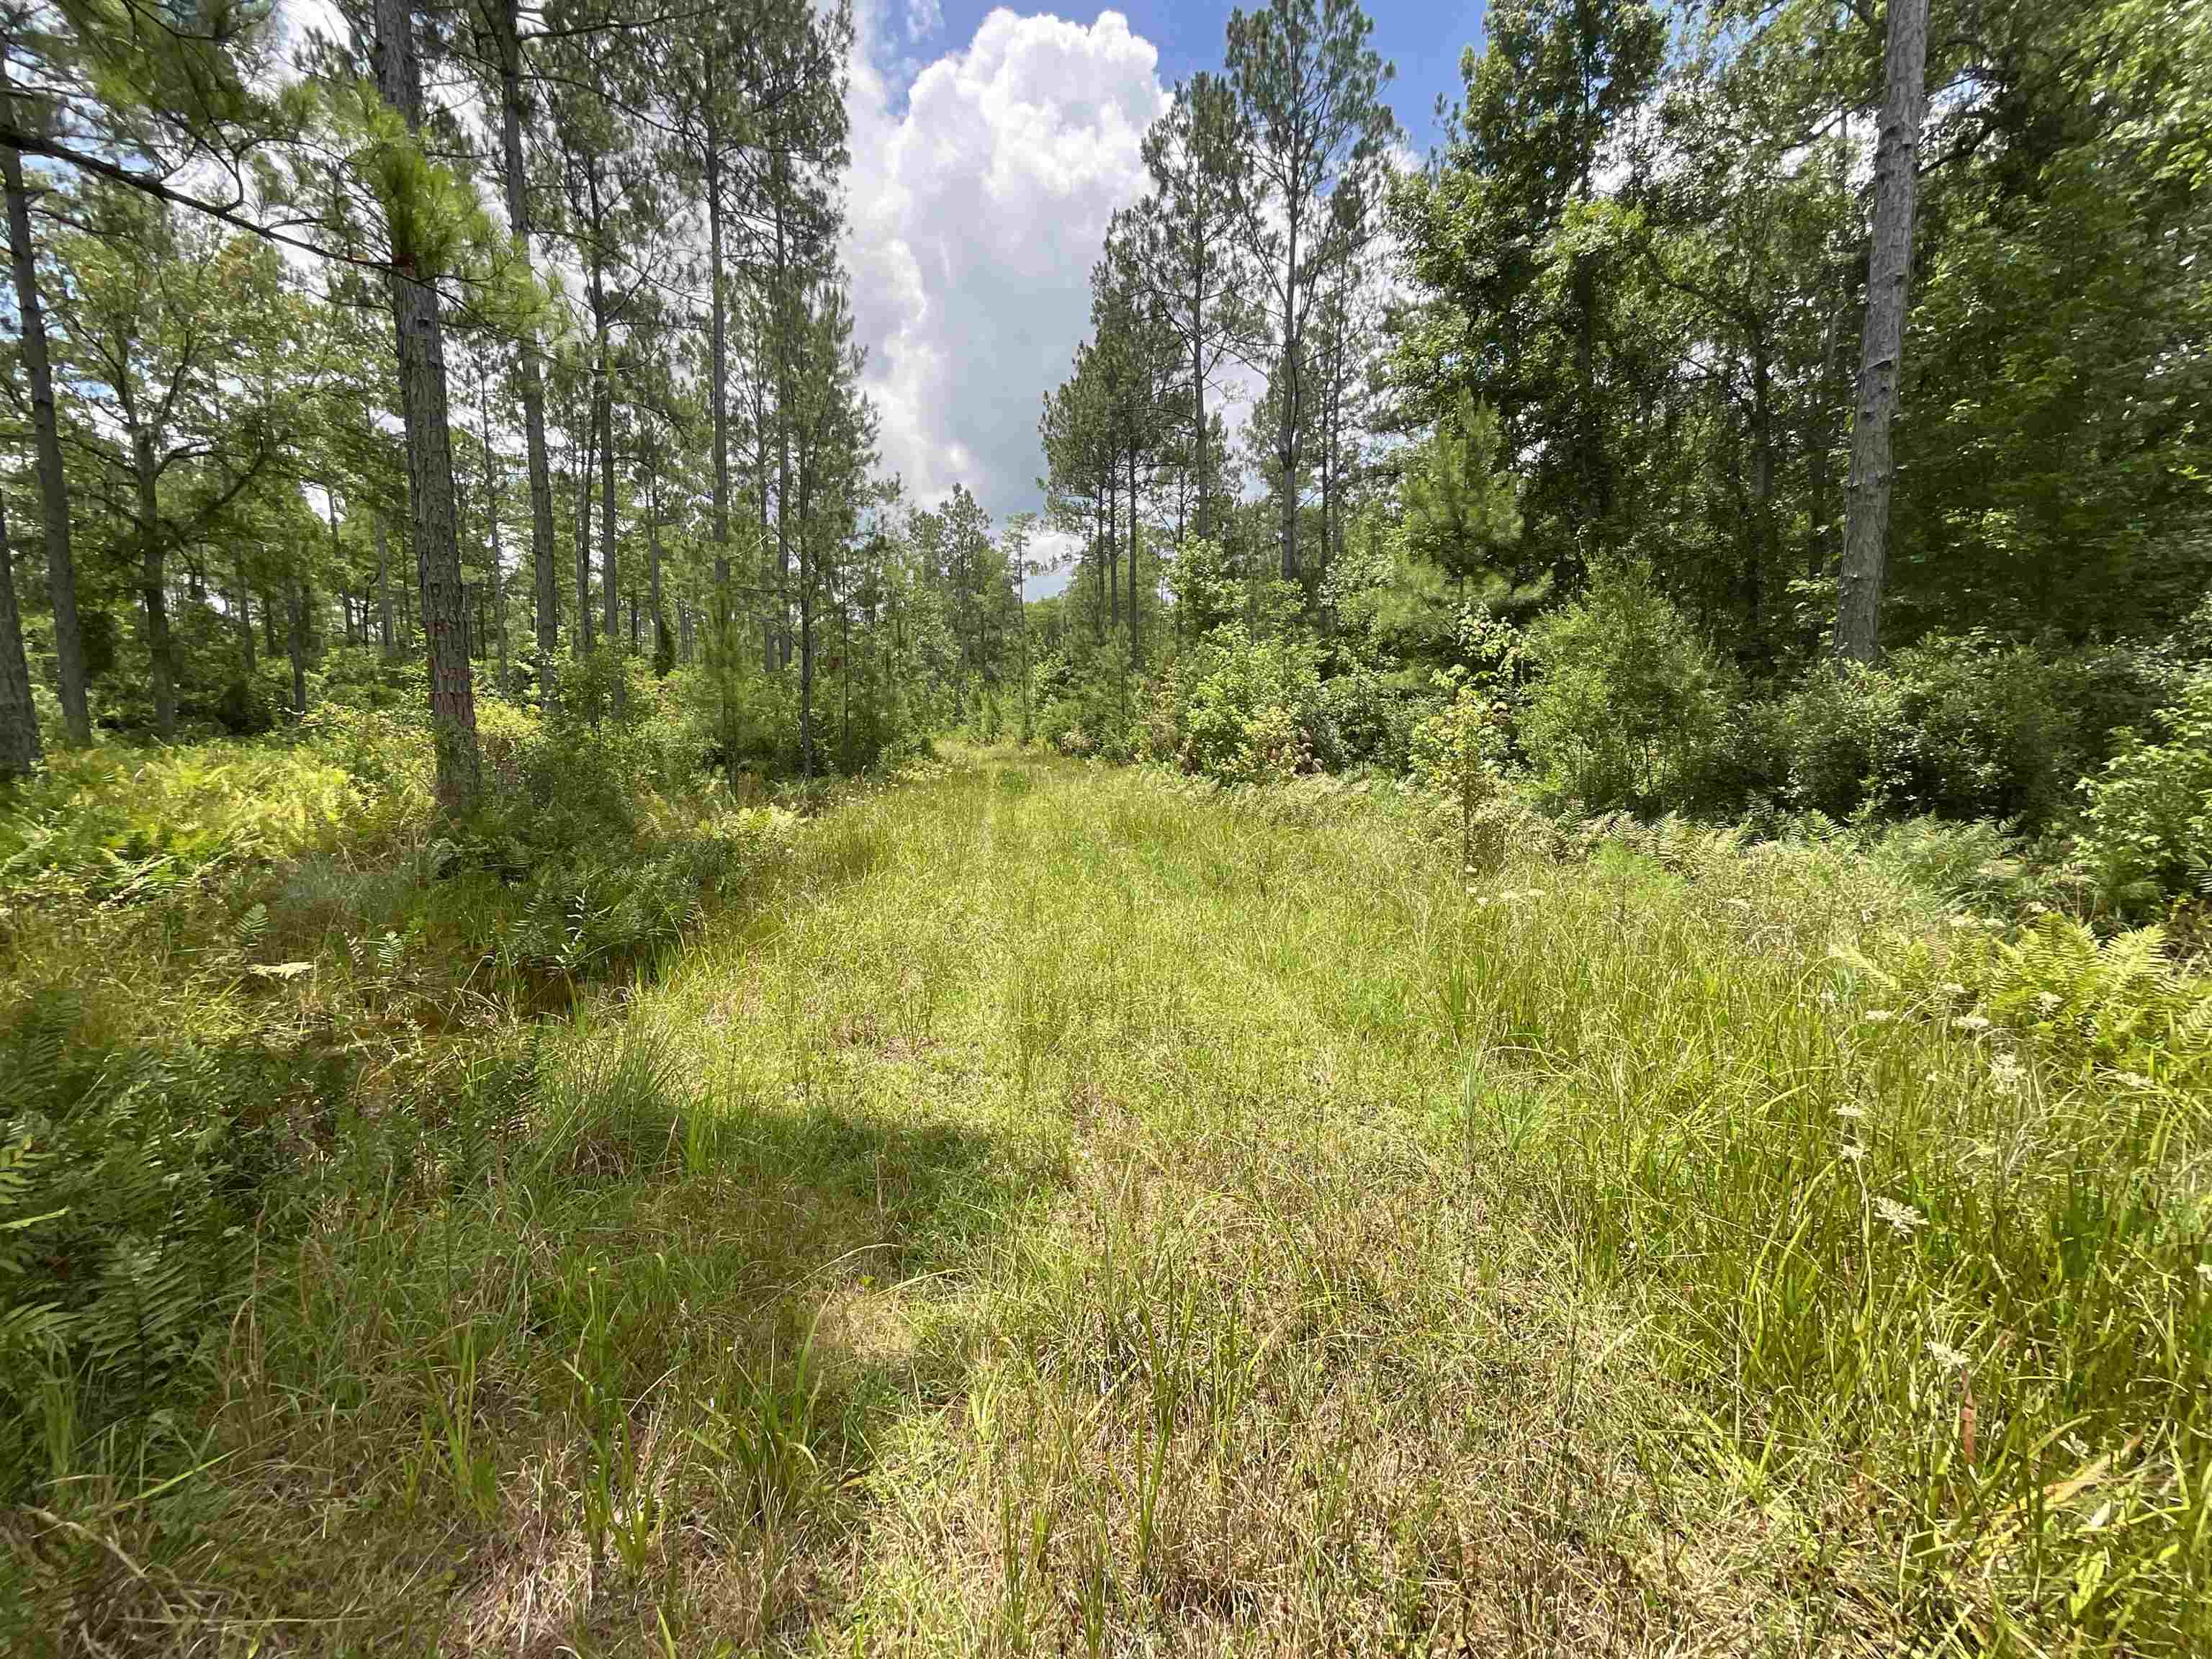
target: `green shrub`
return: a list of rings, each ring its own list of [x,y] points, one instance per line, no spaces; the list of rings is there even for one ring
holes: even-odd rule
[[[40,774],[13,787],[0,807],[0,890],[82,896],[106,901],[143,900],[209,873],[246,862],[291,857],[335,844],[367,804],[354,775],[337,757],[312,746],[211,742],[139,751],[107,744],[56,753]]]
[[[2110,905],[2124,912],[2152,910],[2165,896],[2212,885],[2212,671],[2200,671],[2188,679],[2178,702],[2154,715],[2151,737],[2127,728],[2116,734],[2115,752],[2100,773],[2081,781],[2087,805],[2075,846]]]
[[[1311,766],[1313,756],[1312,733],[1319,720],[1320,687],[1316,654],[1310,641],[1297,633],[1255,641],[1241,623],[1231,622],[1212,630],[1179,672],[1176,683],[1182,701],[1172,714],[1176,759],[1184,770],[1233,783],[1285,779]]]
[[[1699,805],[1711,791],[1713,767],[1726,727],[1732,686],[1721,659],[1657,586],[1648,564],[1632,562],[1598,570],[1583,596],[1532,626],[1525,649],[1538,673],[1522,715],[1522,745],[1545,793],[1597,808],[1644,811]]]
[[[1398,677],[1363,664],[1322,682],[1316,702],[1316,753],[1332,769],[1366,762],[1393,774],[1404,772],[1411,764],[1415,731],[1421,721],[1433,714],[1442,702],[1437,694],[1409,687]]]
[[[1958,819],[1992,818],[2033,830],[2049,825],[2064,810],[2069,781],[2103,751],[2110,718],[2135,706],[2146,682],[2141,663],[2120,652],[2054,655],[1977,633],[1930,637],[1896,653],[1881,667],[1821,665],[1780,705],[1779,723],[1790,795],[1797,805],[1842,818],[1868,811],[1891,816],[1931,814]]]

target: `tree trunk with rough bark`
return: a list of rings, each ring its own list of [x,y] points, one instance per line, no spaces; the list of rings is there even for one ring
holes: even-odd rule
[[[251,586],[244,567],[244,556],[242,551],[235,560],[234,620],[238,633],[244,681],[250,685],[257,670],[256,640],[252,614]]]
[[[1130,496],[1128,598],[1131,656],[1136,660],[1142,661],[1139,594],[1139,522],[1138,469],[1138,455],[1133,443],[1129,452],[1128,482]]]
[[[455,520],[453,474],[441,302],[429,273],[415,269],[414,249],[396,247],[388,283],[395,324],[398,378],[406,441],[412,529],[423,574],[422,605],[428,647],[437,800],[449,814],[467,811],[479,790],[480,774],[471,672],[465,652],[465,614]],[[421,75],[410,0],[375,0],[379,90],[415,133],[423,117]]]
[[[581,658],[592,649],[593,635],[589,552],[592,468],[596,437],[587,437],[581,448],[581,463],[577,471],[577,503],[575,517],[575,562],[578,620],[571,642],[575,654]]]
[[[37,282],[27,191],[20,152],[0,149],[0,180],[4,183],[21,350],[30,392],[50,601],[55,640],[58,688],[69,739],[80,746],[91,742],[86,667],[77,611],[67,483],[59,440],[49,349]],[[0,89],[9,85],[3,64],[0,64]]]
[[[1885,97],[1876,154],[1873,232],[1838,593],[1835,647],[1840,659],[1871,664],[1880,656],[1880,609],[1885,577],[1888,521],[1893,468],[1890,430],[1899,403],[1902,355],[1913,242],[1920,131],[1923,112],[1929,0],[1890,0]]]
[[[380,644],[381,656],[387,662],[392,659],[396,651],[391,586],[388,538],[381,514],[372,514],[372,529],[377,561],[379,601]]]
[[[4,517],[4,503],[0,503],[0,783],[27,775],[40,760],[40,738],[16,599],[10,547]]]
[[[535,634],[541,672],[549,675],[557,650],[559,604],[550,470],[548,453],[542,371],[542,348],[534,327],[523,331],[517,380],[524,414],[531,509]],[[521,51],[518,0],[491,0],[485,9],[493,27],[501,58],[502,178],[509,226],[526,270],[531,268],[530,224],[522,129]]]

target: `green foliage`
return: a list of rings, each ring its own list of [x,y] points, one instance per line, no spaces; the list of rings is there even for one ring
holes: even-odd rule
[[[1149,742],[1161,757],[1170,757],[1187,772],[1239,784],[1280,781],[1311,768],[1322,710],[1316,650],[1299,634],[1255,641],[1239,622],[1218,627],[1182,659],[1161,689],[1166,700]]]
[[[1407,459],[1403,479],[1407,545],[1460,584],[1496,573],[1503,556],[1518,544],[1522,528],[1513,477],[1499,468],[1499,429],[1495,412],[1463,391],[1451,410]]]
[[[2212,986],[2178,973],[2165,954],[2165,933],[2154,926],[2100,940],[2081,922],[2056,913],[2045,915],[2017,941],[1996,940],[1986,968],[1990,1015],[2032,1038],[2039,1050],[2059,1063],[2117,1075],[2130,1088],[2198,1090],[2212,1077]]]
[[[2127,705],[2139,671],[2099,656],[2058,655],[1974,634],[1925,639],[1873,669],[1848,664],[1816,671],[1781,704],[1779,736],[1790,796],[1798,805],[1840,817],[1865,810],[1899,816],[1929,812],[1963,819],[1988,817],[2039,830],[2052,823],[2065,805],[2067,781],[2096,753],[2105,737],[2100,720]]]
[[[1633,562],[1600,568],[1583,597],[1545,617],[1527,632],[1526,653],[1536,675],[1521,719],[1520,742],[1543,789],[1598,809],[1624,807],[1644,811],[1697,802],[1705,794],[1725,731],[1732,682],[1724,664],[1657,586],[1649,565]]]
[[[0,1491],[19,1498],[36,1479],[67,1473],[70,1449],[52,1437],[91,1439],[117,1416],[143,1411],[202,1349],[240,1293],[255,1224],[267,1220],[265,1186],[279,1165],[283,1118],[293,1109],[319,1114],[345,1090],[348,1066],[336,1054],[246,1043],[218,1046],[103,1033],[68,991],[49,991],[0,1011],[0,1392],[26,1406],[0,1426]]]
[[[2075,850],[2089,865],[2108,903],[2125,912],[2151,910],[2166,896],[2194,890],[2212,892],[2212,672],[2199,670],[2187,679],[2178,703],[2157,712],[2149,735],[2125,727],[2118,734],[2114,754],[2100,772],[2081,781],[2086,804]]]
[[[298,856],[336,845],[368,802],[355,773],[318,748],[210,742],[142,753],[107,745],[57,754],[46,769],[0,799],[0,891],[116,902],[143,899],[239,866]]]

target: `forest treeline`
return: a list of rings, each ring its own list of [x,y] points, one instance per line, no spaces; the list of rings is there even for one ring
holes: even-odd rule
[[[696,767],[785,776],[864,769],[951,725],[1239,778],[1328,767],[1474,764],[1555,805],[1741,816],[1944,813],[2077,842],[2106,898],[2139,908],[2197,880],[2207,860],[2208,330],[2212,24],[2175,0],[1746,6],[1503,0],[1428,157],[1409,152],[1364,14],[1349,0],[1282,0],[1231,16],[1218,68],[1189,76],[1142,141],[1146,191],[1112,218],[1092,276],[1092,329],[1039,418],[1044,509],[999,526],[964,487],[925,506],[881,475],[841,261],[850,9],[782,0],[672,13],[626,0],[356,5],[341,38],[284,36],[263,9],[64,0],[7,9],[4,145],[15,297],[5,521],[14,554],[0,625],[0,765],[17,771],[104,728],[155,738],[264,732],[321,706],[398,708],[434,729],[442,806],[478,799],[477,708],[653,724]],[[1051,550],[1069,568],[1063,592],[1024,603]]]
[[[18,561],[0,645],[0,766],[16,772],[103,729],[161,738],[261,732],[325,703],[419,708],[438,732],[438,793],[448,810],[471,806],[481,783],[476,711],[489,698],[520,708],[579,711],[627,716],[633,678],[692,670],[678,703],[708,748],[729,762],[795,773],[867,763],[902,723],[890,701],[927,645],[933,581],[881,527],[896,492],[873,478],[873,432],[841,256],[850,11],[789,0],[671,10],[624,1],[336,7],[343,33],[289,33],[270,8],[66,0],[8,7],[3,130],[14,266],[9,522]]]
[[[2166,3],[1711,7],[1510,0],[1492,7],[1438,150],[1408,167],[1359,9],[1317,0],[1232,21],[1220,71],[1192,76],[1144,144],[1152,191],[1113,222],[1094,274],[1094,328],[1041,421],[1054,516],[1085,542],[1075,586],[1033,625],[1051,640],[1031,718],[1062,747],[1158,755],[1225,777],[1473,751],[1559,805],[1726,814],[1939,813],[2042,833],[2082,828],[2100,893],[2137,906],[2203,873],[2208,566],[2212,518],[2206,471],[2212,30],[2200,9]]]

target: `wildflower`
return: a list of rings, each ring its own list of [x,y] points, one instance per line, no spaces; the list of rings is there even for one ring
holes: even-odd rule
[[[1985,1016],[1976,1013],[1954,1018],[1951,1022],[1953,1029],[1971,1035],[1978,1035],[1990,1030],[1991,1023]]]
[[[1835,1108],[1835,1115],[1839,1117],[1854,1121],[1863,1119],[1866,1114],[1863,1108],[1856,1105],[1847,1104]]]
[[[1939,988],[1944,994],[1955,1000],[1964,1000],[1969,994],[1966,987],[1958,981],[1946,981]]]
[[[2112,1074],[2115,1081],[2124,1086],[2138,1091],[2147,1091],[2155,1087],[2154,1079],[2141,1073],[2130,1071],[2120,1071]]]
[[[2090,1452],[2089,1445],[2076,1434],[2069,1432],[2063,1437],[2061,1444],[2074,1458],[2085,1462],[2088,1459]]]
[[[1894,1010],[1879,1008],[1866,1011],[1862,1017],[1864,1023],[1878,1025],[1890,1023],[1898,1018]]]
[[[1992,1085],[2001,1093],[2011,1095],[2019,1093],[2024,1085],[2027,1069],[2019,1060],[2008,1054],[1999,1054],[1990,1061],[1990,1073]]]
[[[1926,1346],[1929,1354],[1940,1366],[1951,1370],[1964,1370],[1968,1364],[1968,1356],[1964,1352],[1941,1341],[1930,1340]]]
[[[1926,1217],[1911,1206],[1884,1196],[1878,1196],[1874,1200],[1874,1207],[1881,1218],[1901,1237],[1909,1237],[1919,1228],[1926,1224]]]
[[[1949,920],[1949,926],[1955,929],[1966,929],[1978,926],[1976,919],[1965,915],[1954,915]]]
[[[1862,1163],[1866,1156],[1866,1148],[1863,1146],[1856,1144],[1847,1144],[1840,1149],[1840,1156],[1855,1164]]]
[[[2056,993],[2046,990],[2037,994],[2034,1000],[2039,1011],[2046,1017],[2057,1011],[2063,1000]]]

